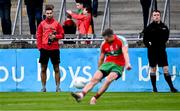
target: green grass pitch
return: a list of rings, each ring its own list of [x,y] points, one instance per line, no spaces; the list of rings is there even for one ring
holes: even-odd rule
[[[16,110],[20,111],[27,110],[39,110],[43,111],[50,110],[83,110],[81,111],[88,110],[138,110],[136,111],[143,110],[159,110],[163,111],[168,110],[170,111],[175,110],[180,111],[180,93],[124,93],[126,92],[118,93],[105,93],[98,101],[96,105],[89,105],[89,101],[91,97],[95,93],[91,93],[86,96],[84,100],[80,103],[76,103],[76,101],[69,95],[71,94],[67,92],[55,93],[50,92],[48,93],[34,93],[36,92],[28,93],[23,93],[25,92],[19,93],[9,93],[1,92],[0,95],[0,111]]]

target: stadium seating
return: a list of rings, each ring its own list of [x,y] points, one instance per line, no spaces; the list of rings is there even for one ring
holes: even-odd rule
[[[114,0],[112,1],[111,2],[112,21],[112,26],[116,31],[118,33],[131,33],[135,32],[136,33],[142,30],[142,17],[141,8],[140,4],[138,0]],[[180,24],[178,21],[179,18],[180,20],[180,1],[178,0],[174,0],[172,1],[171,2],[171,28],[173,32],[177,32],[175,31],[180,30]],[[99,0],[99,10],[101,14],[101,15],[94,19],[96,28],[96,33],[99,33],[102,22],[101,23],[103,15],[102,17],[105,3],[105,0]],[[29,34],[28,23],[25,6],[23,6],[23,34]],[[60,7],[61,1],[59,0],[47,0],[47,2],[55,5],[55,17],[58,18],[58,15]],[[16,0],[12,0],[12,21],[14,21],[14,16],[15,14],[17,1]],[[71,9],[75,10],[75,6],[74,1],[70,0],[67,0],[67,9]],[[165,0],[158,0],[158,5],[160,10],[163,10]]]
[[[127,34],[132,33],[139,33],[142,29],[142,13],[140,4],[138,0],[112,0],[111,3],[111,10],[112,18],[111,18],[113,30],[114,28],[116,32],[117,33]],[[172,1],[171,2],[171,32],[173,33],[177,33],[180,28],[180,22],[178,21],[180,18],[180,1],[178,0],[174,0]],[[105,0],[99,0],[99,6],[100,16],[99,16],[96,18],[94,18],[95,30],[95,32],[99,35],[102,22],[104,9],[105,4]],[[23,6],[23,34],[27,35],[29,34],[28,17],[27,19],[26,9],[24,5]],[[58,18],[59,11],[61,3],[61,0],[46,0],[46,3],[54,4],[55,6],[55,17]],[[12,14],[11,12],[12,23],[14,22],[15,12],[16,12],[17,0],[12,0]],[[73,0],[67,0],[66,6],[67,4],[67,9],[73,9],[75,12],[75,4]],[[163,10],[164,6],[164,1],[166,0],[158,0],[158,5],[160,10]],[[16,34],[18,33],[18,29],[17,27],[15,32]],[[1,31],[1,27],[0,29]]]

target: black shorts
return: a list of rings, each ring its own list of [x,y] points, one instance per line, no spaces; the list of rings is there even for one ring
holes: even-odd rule
[[[156,67],[158,64],[159,67],[168,66],[168,62],[166,50],[165,48],[161,49],[155,49],[149,48],[148,51],[148,58],[150,67]]]
[[[108,73],[102,70],[100,70],[103,74],[102,80],[103,79],[108,76]],[[118,73],[120,72],[117,72],[113,71],[119,76],[115,79],[118,80],[121,76],[122,75]]]
[[[48,64],[49,58],[54,66],[55,65],[56,65],[60,63],[60,52],[57,48],[57,50],[49,50],[41,49],[40,52],[40,56],[39,63],[46,65]]]

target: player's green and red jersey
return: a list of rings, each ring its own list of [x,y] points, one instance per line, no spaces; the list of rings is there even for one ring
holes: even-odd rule
[[[104,41],[101,46],[101,52],[105,54],[105,61],[104,61],[105,63],[110,62],[114,63],[120,66],[125,66],[125,59],[123,54],[122,49],[123,46],[127,46],[128,44],[125,38],[121,36],[114,35],[114,41],[111,43],[106,42]]]

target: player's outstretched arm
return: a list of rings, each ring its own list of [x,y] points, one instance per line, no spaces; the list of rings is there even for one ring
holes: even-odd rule
[[[131,70],[132,67],[131,66],[128,52],[128,46],[123,46],[123,48],[122,49],[125,60],[125,66],[127,70]]]
[[[103,64],[105,56],[105,55],[101,50],[101,52],[98,63],[98,67],[99,67]]]

